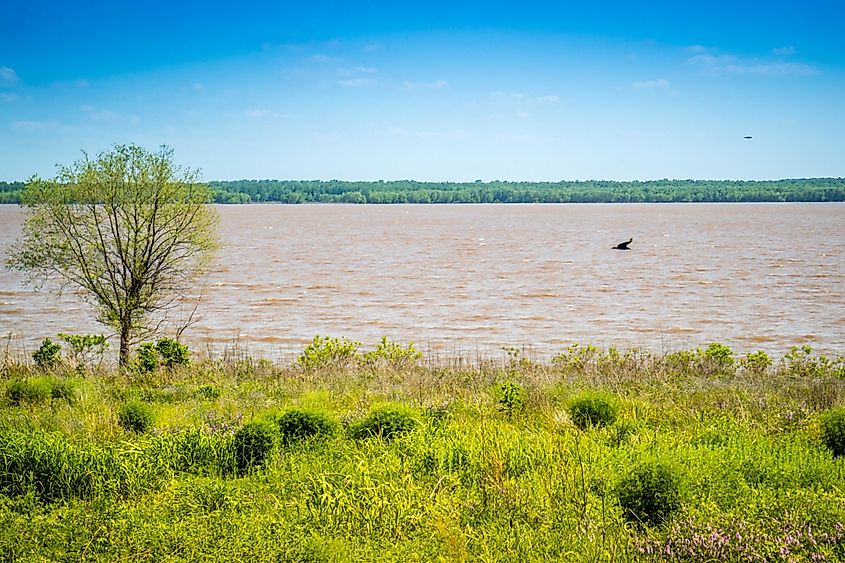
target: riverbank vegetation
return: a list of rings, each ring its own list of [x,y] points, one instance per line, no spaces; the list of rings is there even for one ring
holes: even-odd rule
[[[233,204],[272,202],[295,204],[306,203],[373,203],[378,204],[419,203],[628,203],[691,202],[810,202],[845,201],[845,178],[808,178],[764,181],[704,180],[599,181],[529,182],[494,181],[490,182],[420,182],[407,180],[367,182],[331,180],[246,180],[209,182],[216,203]],[[0,183],[0,203],[19,203],[23,183]]]
[[[352,340],[320,337],[287,366],[248,357],[201,361],[167,339],[142,348],[132,365],[121,371],[48,347],[38,363],[6,354],[0,373],[0,559],[7,561],[214,561],[393,561],[832,561],[845,559],[845,411],[845,363],[797,347],[777,360],[762,352],[740,355],[720,344],[662,355],[574,345],[544,363],[511,348],[499,360],[452,358],[433,363],[414,349],[385,339],[368,351]]]

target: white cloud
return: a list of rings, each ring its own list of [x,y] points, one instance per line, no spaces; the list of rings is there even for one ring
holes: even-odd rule
[[[402,87],[407,90],[438,90],[443,89],[449,86],[449,82],[442,80],[438,80],[434,82],[422,82],[402,81]]]
[[[753,58],[745,59],[729,54],[722,55],[700,54],[687,59],[688,63],[699,68],[705,73],[713,75],[741,75],[767,77],[786,76],[811,76],[817,74],[819,70],[808,64],[765,61]]]
[[[345,88],[361,88],[371,86],[377,82],[371,78],[358,78],[354,78],[341,80],[336,81],[338,85]]]
[[[84,113],[86,113],[92,121],[105,122],[114,122],[121,119],[121,115],[110,110],[98,109],[90,105],[86,105],[81,108]]]
[[[0,69],[0,84],[10,85],[18,83],[20,79],[15,70],[9,67],[3,66]]]
[[[772,49],[772,53],[777,56],[787,56],[795,54],[797,52],[795,46],[786,46]]]
[[[36,132],[50,130],[59,126],[59,123],[54,121],[21,120],[19,121],[13,121],[10,125],[13,130],[24,132]]]
[[[355,72],[369,74],[374,74],[378,72],[376,68],[370,67],[361,66],[357,66],[352,69]]]
[[[671,87],[670,82],[664,79],[653,79],[655,80],[636,81],[632,83],[633,88],[638,89],[667,89]]]
[[[537,96],[533,96],[518,92],[512,92],[494,91],[489,95],[494,101],[503,102],[521,106],[527,106],[547,104],[554,104],[560,102],[560,96],[553,94],[549,94]]]
[[[520,110],[516,112],[516,116],[522,119],[527,119],[531,118],[532,114],[529,112],[522,110]]]

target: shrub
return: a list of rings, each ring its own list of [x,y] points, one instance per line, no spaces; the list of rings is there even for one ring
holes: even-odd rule
[[[42,377],[33,379],[12,381],[7,388],[7,397],[10,404],[14,406],[19,406],[23,404],[38,404],[47,401],[48,399],[61,400],[71,403],[74,399],[74,383],[70,381],[57,379],[49,377]]]
[[[414,430],[418,423],[414,411],[401,405],[385,405],[371,410],[367,417],[350,426],[350,435],[356,439],[362,439],[374,437],[390,440]]]
[[[681,507],[680,481],[674,470],[668,466],[657,462],[646,462],[637,466],[624,478],[618,484],[615,491],[626,520],[643,524],[656,525],[665,521]]]
[[[286,412],[277,419],[277,423],[283,444],[289,444],[312,438],[327,437],[335,433],[339,426],[337,422],[325,414],[319,412],[299,409],[295,409]]]
[[[358,351],[360,343],[343,338],[320,337],[318,334],[314,339],[304,350],[297,361],[300,366],[309,370],[316,370],[331,367],[346,367],[360,358]]]
[[[221,394],[220,388],[213,385],[203,385],[197,389],[196,394],[202,398],[206,400],[213,400],[219,398]]]
[[[233,444],[235,456],[236,469],[239,474],[244,474],[254,470],[266,464],[275,447],[276,435],[272,427],[264,422],[250,422],[241,427],[234,435]]]
[[[740,362],[741,366],[747,371],[758,374],[763,374],[771,367],[773,362],[765,351],[760,350],[755,352],[746,354],[746,355]]]
[[[822,440],[835,457],[845,455],[845,407],[841,406],[829,410],[823,413],[819,417],[820,430]]]
[[[67,380],[51,380],[49,382],[51,398],[55,400],[63,400],[71,404],[75,399],[75,386],[74,382]]]
[[[614,400],[608,395],[600,393],[588,392],[577,396],[570,400],[568,407],[568,412],[573,423],[580,429],[584,430],[592,426],[602,427],[612,425],[615,421],[617,417],[617,406]]]
[[[399,370],[414,366],[422,358],[422,354],[414,348],[413,343],[409,343],[407,347],[403,347],[399,344],[383,337],[374,350],[364,353],[362,357],[362,362],[373,369],[380,368]]]
[[[734,352],[728,347],[722,344],[713,342],[709,344],[706,350],[698,352],[705,367],[709,367],[716,371],[729,371],[734,365]]]
[[[92,363],[101,364],[104,356],[109,346],[107,339],[103,334],[95,335],[76,335],[63,333],[59,333],[59,337],[70,346],[70,356],[74,363],[80,368]]]
[[[175,340],[168,338],[162,338],[157,341],[155,346],[161,359],[161,363],[170,370],[177,365],[187,365],[190,363],[189,350],[187,346],[182,344]]]
[[[152,410],[150,406],[144,403],[135,401],[126,404],[118,411],[118,420],[121,427],[128,431],[138,433],[144,433],[151,429],[154,423],[154,418]]]
[[[7,388],[7,397],[10,404],[14,406],[20,406],[24,404],[37,404],[45,401],[51,397],[52,391],[48,381],[43,379],[35,379],[33,380],[16,380],[11,382]]]
[[[497,403],[499,410],[505,413],[509,416],[513,415],[517,411],[522,409],[525,403],[525,398],[526,394],[523,386],[515,382],[509,380],[500,384],[497,388]]]
[[[38,350],[35,351],[32,356],[35,363],[38,368],[44,370],[48,370],[54,368],[61,362],[61,358],[60,354],[61,350],[61,345],[57,343],[53,343],[49,338],[45,338]]]
[[[150,373],[154,371],[159,367],[161,358],[157,349],[152,342],[143,342],[138,348],[134,362],[137,369],[142,373]]]

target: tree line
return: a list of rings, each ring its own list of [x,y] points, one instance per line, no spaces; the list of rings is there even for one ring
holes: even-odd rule
[[[498,181],[486,182],[419,182],[410,180],[366,182],[332,180],[328,181],[261,180],[215,181],[209,183],[217,203],[279,202],[284,203],[525,203],[627,203],[650,202],[800,202],[845,201],[845,178],[813,178],[769,181],[695,180],[613,181],[517,182]]]
[[[215,203],[234,204],[273,202],[294,204],[307,203],[368,203],[385,204],[408,203],[636,203],[659,202],[816,202],[845,201],[845,178],[808,178],[757,181],[721,180],[583,181],[543,182],[478,181],[474,182],[421,182],[408,180],[390,181],[252,180],[214,181],[208,182]],[[0,182],[0,203],[19,203],[24,182]]]

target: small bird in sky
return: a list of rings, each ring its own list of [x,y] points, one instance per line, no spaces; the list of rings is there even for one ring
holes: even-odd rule
[[[747,139],[752,139],[752,136],[745,136],[744,139],[749,140]]]

